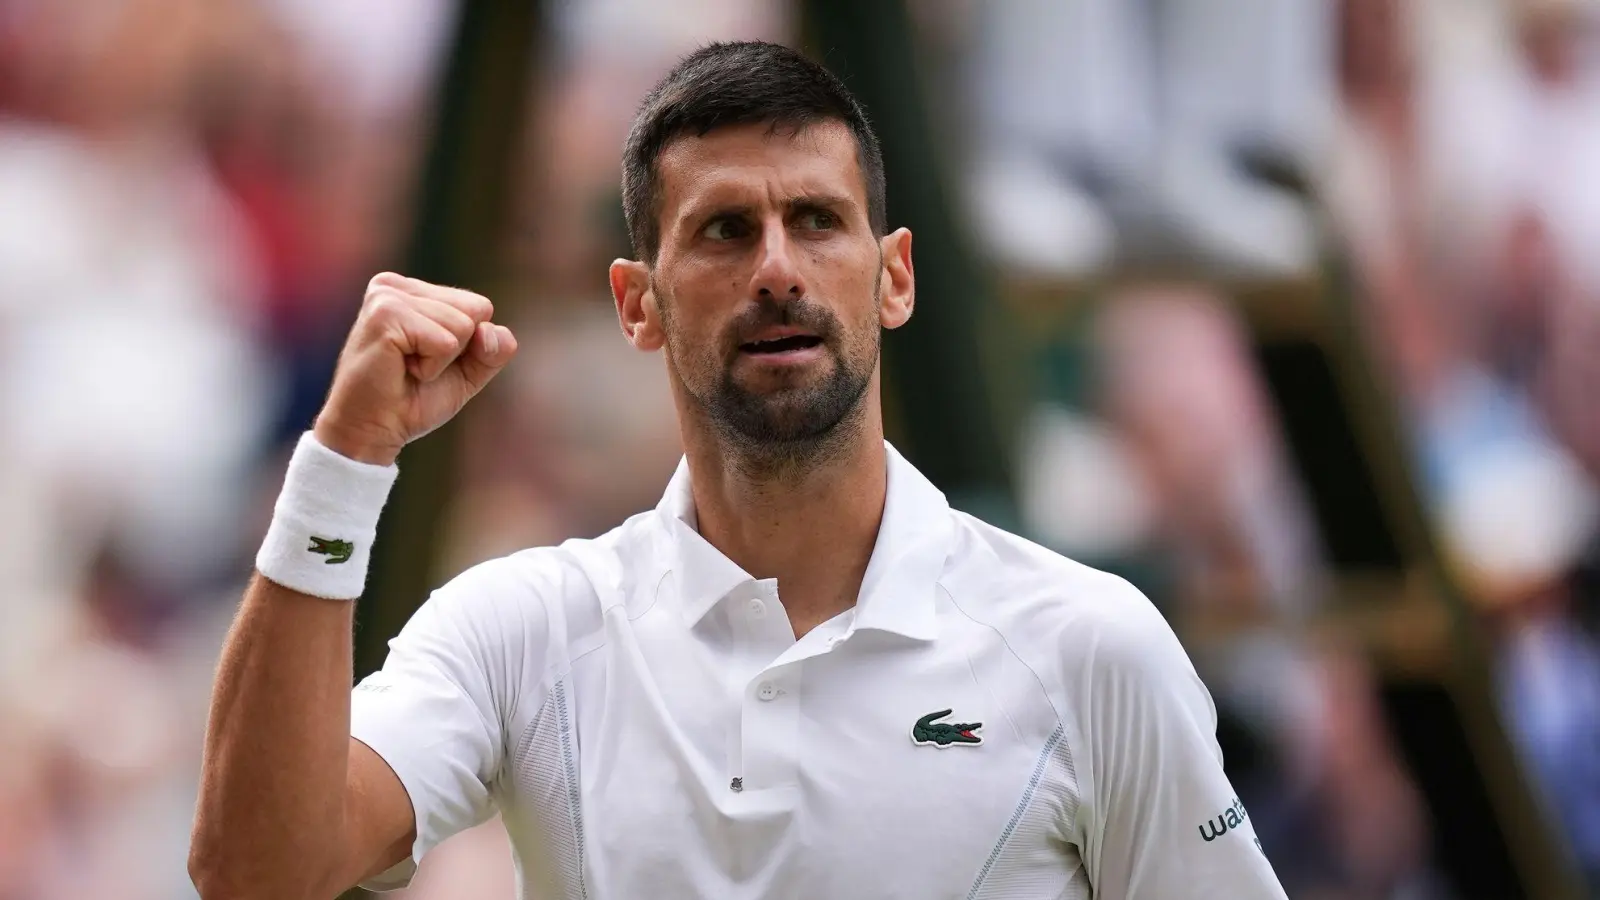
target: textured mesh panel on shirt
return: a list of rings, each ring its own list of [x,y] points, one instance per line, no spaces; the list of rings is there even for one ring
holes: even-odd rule
[[[967,899],[1029,897],[1055,897],[1064,900],[1090,900],[1090,887],[1075,848],[1060,841],[1061,823],[1073,821],[1077,810],[1076,783],[1070,751],[1065,742],[1063,729],[1059,724],[1047,741],[1017,807],[968,894]]]
[[[557,682],[543,706],[525,731],[515,755],[513,795],[507,804],[507,822],[518,857],[518,870],[524,900],[579,900],[587,896],[583,873],[584,842],[577,749],[566,681]]]

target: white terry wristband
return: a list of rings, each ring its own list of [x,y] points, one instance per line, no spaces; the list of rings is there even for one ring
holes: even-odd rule
[[[292,456],[269,530],[256,558],[256,567],[267,579],[301,593],[329,599],[356,599],[362,594],[379,517],[399,471],[397,465],[377,466],[352,460],[325,447],[309,431],[302,436]]]

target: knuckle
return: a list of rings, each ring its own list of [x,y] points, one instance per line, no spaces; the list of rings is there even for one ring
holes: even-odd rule
[[[459,341],[476,327],[470,314],[458,308],[447,305],[441,305],[433,314],[433,319],[437,324],[442,332],[446,332]]]
[[[369,318],[384,321],[392,320],[400,311],[404,305],[399,294],[391,289],[380,288],[369,291],[365,303]]]
[[[485,296],[462,290],[454,293],[448,297],[448,304],[460,312],[474,323],[489,319],[493,313],[493,305]]]
[[[375,275],[368,283],[368,288],[369,292],[380,288],[389,287],[395,287],[402,283],[404,277],[397,273],[390,271],[384,271]]]
[[[443,346],[452,345],[459,341],[458,329],[455,322],[441,322],[431,319],[419,324],[418,331],[432,343]]]

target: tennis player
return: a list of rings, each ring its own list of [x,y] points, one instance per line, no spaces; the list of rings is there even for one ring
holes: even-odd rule
[[[523,898],[907,898],[1093,898],[1265,900],[1284,896],[1219,760],[1213,703],[1171,630],[1137,589],[964,515],[884,440],[879,381],[880,336],[913,316],[912,234],[887,228],[881,149],[859,105],[833,75],[790,49],[766,43],[725,43],[689,55],[646,97],[623,150],[623,197],[636,259],[612,263],[610,281],[623,334],[640,351],[664,353],[687,451],[660,504],[598,539],[529,550],[474,567],[433,593],[393,642],[385,666],[352,690],[352,611],[401,448],[452,417],[515,355],[516,341],[484,297],[387,273],[372,280],[315,428],[301,440],[219,667],[189,868],[206,900],[328,898],[359,882],[378,890],[401,887],[438,842],[499,812],[510,832]]]

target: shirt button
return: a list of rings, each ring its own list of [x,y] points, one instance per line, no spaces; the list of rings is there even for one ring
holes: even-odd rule
[[[779,692],[775,685],[770,682],[764,682],[758,687],[757,694],[758,698],[763,701],[770,701],[774,699],[778,696]]]
[[[752,599],[746,604],[751,617],[758,619],[763,617],[766,612],[766,605],[761,599]]]

